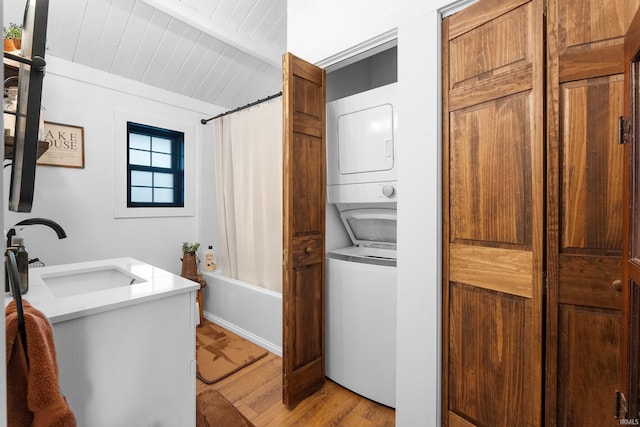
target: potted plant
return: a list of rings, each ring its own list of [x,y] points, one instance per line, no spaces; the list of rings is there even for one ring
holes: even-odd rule
[[[198,281],[197,257],[196,253],[201,243],[195,243],[183,242],[182,248],[183,256],[181,259],[182,263],[182,267],[181,276],[187,278],[191,280]]]
[[[10,23],[8,27],[4,27],[4,51],[10,52],[14,51],[19,50],[21,46],[22,30],[22,26],[14,23]]]

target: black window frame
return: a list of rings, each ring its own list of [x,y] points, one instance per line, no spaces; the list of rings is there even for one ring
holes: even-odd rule
[[[131,122],[127,122],[127,207],[130,208],[184,208],[184,185],[184,133],[182,132]],[[173,202],[133,202],[131,199],[131,192],[132,188],[131,179],[132,171],[170,173],[173,177],[174,198]],[[131,164],[130,159],[130,155],[132,148],[130,146],[130,134],[138,134],[153,137],[159,137],[171,140],[171,168],[166,168]],[[149,153],[154,153],[152,147],[150,147]],[[150,188],[159,188],[152,185]]]

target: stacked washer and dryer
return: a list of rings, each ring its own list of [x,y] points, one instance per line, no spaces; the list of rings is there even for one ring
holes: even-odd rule
[[[367,398],[395,408],[397,279],[396,270],[397,186],[396,154],[397,142],[397,82],[327,103],[327,201],[330,209],[335,207],[352,242],[351,246],[329,251],[327,255],[326,299],[326,377]]]

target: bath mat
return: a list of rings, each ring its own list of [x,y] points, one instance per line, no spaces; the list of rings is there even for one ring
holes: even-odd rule
[[[198,394],[196,402],[196,427],[254,427],[254,425],[230,402],[225,398],[216,390],[208,390]]]
[[[197,370],[197,377],[206,384],[212,384],[230,375],[248,365],[265,356],[268,352],[260,347],[238,336],[227,331],[212,323],[208,322],[197,329],[196,346]]]

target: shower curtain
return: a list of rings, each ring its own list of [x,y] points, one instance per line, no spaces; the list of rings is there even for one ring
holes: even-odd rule
[[[216,250],[219,269],[227,276],[273,290],[282,292],[282,116],[281,97],[214,120],[214,158],[216,186],[219,240]]]

